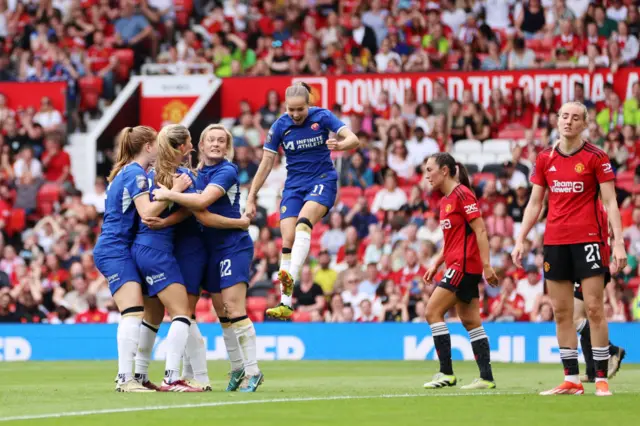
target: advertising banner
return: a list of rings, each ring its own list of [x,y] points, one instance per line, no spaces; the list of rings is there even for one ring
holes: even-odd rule
[[[623,99],[630,96],[633,83],[639,80],[640,68],[623,68],[614,74],[608,69],[603,68],[591,73],[586,69],[505,71],[447,72],[378,74],[356,74],[340,76],[306,77],[279,76],[261,77],[235,77],[225,79],[221,90],[221,108],[225,117],[237,117],[239,113],[239,103],[246,99],[255,111],[266,104],[267,93],[271,90],[276,90],[282,99],[286,88],[297,81],[304,81],[312,87],[312,97],[315,105],[329,109],[336,103],[341,105],[344,113],[361,113],[364,105],[368,103],[375,106],[381,91],[388,91],[390,103],[403,104],[407,89],[413,90],[419,103],[428,102],[433,98],[434,86],[439,79],[444,82],[449,98],[461,100],[464,89],[471,90],[476,100],[487,106],[492,89],[498,88],[504,91],[509,91],[516,87],[526,88],[532,100],[537,104],[540,100],[543,89],[548,85],[552,86],[563,102],[573,99],[575,83],[579,82],[584,84],[586,97],[594,102],[603,101],[605,96],[604,86],[606,82],[612,83],[615,90]]]
[[[140,95],[140,124],[159,129],[164,125],[180,123],[189,110],[203,92],[207,86],[213,83],[215,76],[193,75],[195,76],[145,76],[142,81]]]
[[[15,110],[20,107],[25,108],[31,106],[38,110],[40,106],[42,97],[47,97],[51,99],[54,108],[63,114],[66,112],[66,96],[67,82],[61,82],[2,82],[0,85],[0,94],[4,95],[7,101],[7,105],[10,109]]]
[[[433,360],[437,358],[428,324],[380,323],[326,324],[322,323],[256,323],[257,339],[257,353],[259,360]],[[117,326],[112,324],[80,324],[76,325],[0,325],[0,361],[52,360],[117,360],[116,339]],[[486,323],[485,328],[490,339],[492,361],[497,362],[560,363],[554,323]],[[640,335],[640,323],[610,324],[610,339],[627,350],[626,362],[640,362],[640,340],[634,337]],[[207,349],[207,357],[211,360],[225,359],[226,355],[221,329],[218,324],[200,324]],[[467,333],[461,324],[450,324],[453,360],[475,360]],[[157,360],[165,359],[168,324],[162,324],[153,352],[153,358]]]

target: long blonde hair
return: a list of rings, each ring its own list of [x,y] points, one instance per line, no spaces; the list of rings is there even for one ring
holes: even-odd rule
[[[204,167],[205,163],[205,157],[203,152],[205,139],[208,133],[213,130],[221,130],[225,132],[227,139],[227,155],[224,157],[229,161],[233,161],[234,155],[234,150],[233,137],[230,131],[221,124],[210,124],[203,130],[200,136],[199,141],[199,145],[198,149],[199,155],[199,162],[197,168],[200,169]]]
[[[562,109],[566,106],[576,106],[581,108],[583,112],[583,120],[586,124],[588,117],[588,111],[585,105],[580,102],[576,101],[569,101],[571,102],[567,102],[562,105],[558,112],[558,117],[560,117]],[[551,158],[558,147],[561,141],[561,140],[560,136],[554,144],[553,143],[552,149],[550,154],[550,158]]]
[[[138,155],[146,144],[153,144],[156,138],[157,134],[153,128],[146,126],[138,126],[134,127],[126,127],[122,129],[118,136],[117,151],[117,157],[114,165],[107,180],[110,184],[120,171]]]
[[[182,164],[182,153],[178,148],[187,143],[191,138],[190,132],[185,126],[178,124],[171,124],[162,128],[158,134],[158,154],[155,165],[155,182],[163,185],[172,189],[173,177],[178,167]]]

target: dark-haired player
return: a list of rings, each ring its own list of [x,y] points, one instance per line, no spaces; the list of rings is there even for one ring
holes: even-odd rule
[[[261,163],[252,184],[247,201],[245,214],[252,219],[255,214],[257,194],[271,170],[280,145],[284,148],[287,161],[287,177],[280,207],[281,231],[283,240],[282,257],[278,276],[281,284],[282,294],[281,303],[276,307],[267,310],[268,315],[275,318],[288,319],[292,314],[291,301],[294,282],[298,279],[300,271],[309,253],[312,227],[334,206],[337,190],[338,176],[330,155],[331,150],[346,151],[356,148],[359,144],[359,138],[339,120],[331,111],[316,107],[310,107],[310,87],[300,81],[286,89],[285,96],[287,113],[278,118],[269,131]],[[328,138],[330,132],[335,133],[339,139]]]
[[[615,177],[607,154],[592,144],[582,140],[581,135],[587,124],[587,111],[584,105],[576,102],[568,102],[561,107],[558,121],[559,139],[555,144],[538,155],[532,176],[533,190],[524,215],[521,231],[512,254],[515,263],[520,266],[523,253],[523,240],[538,219],[545,191],[549,189],[549,208],[544,239],[545,277],[549,294],[553,302],[561,357],[565,374],[565,381],[560,385],[540,395],[583,394],[584,390],[579,378],[579,372],[576,329],[573,321],[574,299],[574,282],[580,282],[590,326],[596,377],[596,396],[611,396],[607,378],[609,357],[608,328],[604,312],[604,284],[605,274],[608,270],[603,254],[606,250],[602,229],[602,213],[598,208],[598,193],[602,195],[603,203],[608,213],[614,236],[613,257],[613,269],[615,273],[627,263],[622,235],[621,222],[613,181]]]
[[[427,390],[457,385],[457,379],[453,373],[451,357],[451,340],[444,316],[454,305],[463,324],[469,333],[473,350],[480,372],[480,377],[461,389],[492,389],[496,387],[491,368],[489,339],[481,323],[479,304],[479,286],[483,275],[492,287],[498,284],[498,280],[489,260],[489,246],[487,232],[465,168],[448,153],[439,153],[431,156],[426,163],[426,177],[434,189],[441,191],[444,195],[440,202],[440,224],[444,234],[444,248],[423,278],[429,283],[442,263],[446,264],[447,269],[442,280],[437,286],[428,302],[426,318],[430,326],[440,363],[440,371],[424,386]]]

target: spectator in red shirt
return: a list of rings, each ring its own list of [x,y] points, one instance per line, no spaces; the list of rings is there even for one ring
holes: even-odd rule
[[[530,103],[525,97],[523,89],[517,86],[513,91],[513,98],[510,107],[509,124],[527,129],[532,128],[533,116],[533,109]]]
[[[379,322],[379,318],[373,313],[373,309],[371,301],[367,299],[363,299],[359,304],[360,310],[360,314],[356,320],[356,322]]]
[[[489,321],[495,320],[496,321],[506,322],[521,321],[525,320],[525,299],[515,291],[515,284],[513,278],[508,276],[503,279],[502,286],[502,290],[499,296],[495,298],[491,305],[489,319]]]
[[[560,21],[560,34],[555,37],[553,42],[554,52],[558,49],[563,48],[567,51],[570,57],[577,57],[583,47],[583,43],[578,36],[574,34],[571,21],[564,19]]]
[[[486,224],[488,235],[497,235],[505,237],[512,236],[514,235],[514,222],[512,218],[508,216],[506,206],[504,202],[499,202],[494,205],[493,214],[486,219]]]
[[[493,213],[495,205],[500,202],[505,202],[504,198],[499,195],[497,189],[496,182],[493,180],[487,180],[484,185],[483,192],[482,196],[478,199],[478,205],[483,216],[483,217],[487,217]]]
[[[553,87],[547,85],[544,89],[539,103],[533,116],[533,129],[542,129],[547,127],[549,123],[549,115],[558,111],[559,107]]]
[[[583,44],[582,49],[585,54],[587,53],[587,47],[592,44],[597,46],[600,51],[606,47],[607,43],[607,39],[604,37],[598,34],[598,28],[595,22],[592,21],[587,24],[587,32],[582,44]]]
[[[62,150],[60,136],[57,134],[52,134],[47,136],[45,143],[45,151],[42,156],[42,162],[45,169],[44,174],[46,181],[61,184],[68,182],[72,183],[73,181],[70,171],[71,163],[70,157],[68,153]]]
[[[426,271],[426,268],[418,263],[418,257],[416,252],[413,248],[409,247],[405,250],[405,266],[398,271],[398,281],[397,283],[400,287],[403,295],[408,291],[412,293],[418,292],[418,288]]]
[[[98,309],[95,295],[89,294],[86,299],[89,307],[86,311],[79,313],[76,316],[75,323],[107,323],[108,312]]]
[[[103,91],[102,96],[108,100],[113,100],[115,96],[115,81],[114,70],[117,65],[118,61],[114,53],[114,49],[106,45],[103,31],[95,31],[93,38],[94,43],[87,51],[85,61],[85,66],[88,71],[88,76],[95,75],[103,80]]]

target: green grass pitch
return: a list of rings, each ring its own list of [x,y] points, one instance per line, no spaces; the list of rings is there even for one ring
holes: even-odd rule
[[[438,424],[457,425],[525,426],[532,425],[552,426],[571,421],[570,425],[625,425],[640,424],[638,409],[640,393],[640,365],[624,364],[618,376],[611,381],[614,397],[595,398],[593,384],[586,385],[586,396],[541,397],[536,393],[561,383],[562,373],[561,365],[494,364],[494,373],[499,387],[494,391],[471,392],[453,388],[425,391],[421,385],[437,370],[436,362],[264,362],[260,364],[267,380],[256,394],[225,393],[227,362],[211,362],[209,366],[214,392],[198,394],[121,394],[114,392],[115,362],[58,362],[0,363],[0,425],[63,425],[67,426],[148,425],[220,425],[247,426],[266,425],[289,426],[326,425],[392,425],[397,426]],[[458,362],[453,364],[460,384],[469,383],[477,374],[476,364]],[[163,363],[154,362],[151,371],[152,378],[161,381]]]

